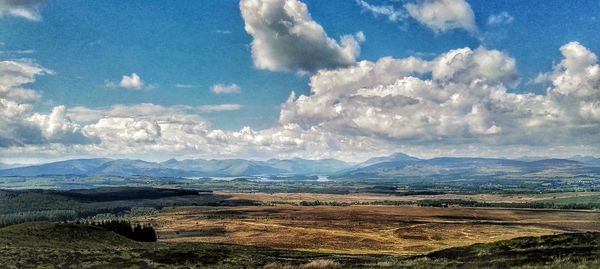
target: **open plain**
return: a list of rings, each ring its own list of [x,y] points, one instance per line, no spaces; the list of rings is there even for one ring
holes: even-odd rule
[[[332,253],[409,255],[423,254],[446,248],[491,242],[525,236],[537,236],[569,232],[600,231],[600,212],[585,210],[521,209],[452,207],[445,208],[431,207],[372,205],[335,206],[302,206],[278,203],[268,206],[217,207],[178,207],[163,211],[157,215],[141,217],[141,221],[149,221],[157,229],[160,242],[187,242],[226,243],[286,249],[305,250]],[[265,194],[244,194],[233,197],[255,200],[265,201]],[[271,197],[289,197],[289,200],[304,200],[303,194],[277,195]],[[369,196],[362,196],[363,200],[376,199]],[[312,194],[305,194],[312,198],[319,198]],[[361,197],[345,197],[354,200]]]

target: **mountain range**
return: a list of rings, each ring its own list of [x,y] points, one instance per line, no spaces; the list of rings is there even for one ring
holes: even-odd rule
[[[0,170],[0,176],[26,176],[59,175],[104,176],[145,176],[168,177],[218,177],[241,176],[274,175],[301,175],[330,174],[351,167],[347,162],[331,159],[314,160],[296,159],[285,160],[273,159],[266,161],[258,161],[239,159],[209,160],[199,159],[178,160],[172,159],[162,162],[151,162],[140,160],[95,158],[96,159],[76,159]]]
[[[336,177],[392,177],[415,176],[454,176],[463,174],[483,176],[490,175],[525,175],[532,176],[555,175],[600,175],[600,158],[578,156],[568,159],[552,159],[529,157],[514,159],[459,157],[443,157],[428,159],[422,159],[400,153],[388,156],[372,158],[359,164],[352,164],[334,159],[309,160],[297,158],[285,160],[273,159],[262,161],[239,159],[208,160],[202,159],[194,159],[180,160],[172,159],[162,162],[152,162],[140,160],[99,158],[91,159],[76,159],[29,166],[7,167],[0,169],[0,176],[78,175],[83,176],[123,176],[188,177],[224,177],[249,176],[329,175]]]

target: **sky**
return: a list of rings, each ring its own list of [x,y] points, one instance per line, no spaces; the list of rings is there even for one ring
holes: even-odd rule
[[[26,163],[85,157],[137,158],[151,160],[198,158],[336,158],[353,162],[398,151],[425,158],[440,156],[473,156],[492,157],[600,155],[600,69],[597,56],[600,51],[600,0],[570,1],[361,0],[329,1],[308,0],[170,1],[0,0],[0,163]]]

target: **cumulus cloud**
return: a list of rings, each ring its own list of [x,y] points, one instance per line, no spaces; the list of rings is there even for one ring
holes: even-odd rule
[[[47,74],[52,74],[52,71],[43,68],[31,62],[15,61],[0,61],[0,147],[13,146],[29,144],[39,144],[58,141],[62,141],[67,137],[79,139],[79,126],[73,123],[65,115],[65,106],[55,107],[50,115],[43,115],[32,112],[33,107],[33,103],[37,102],[41,97],[35,90],[24,88],[29,84],[34,82],[36,76]]]
[[[518,79],[516,61],[505,52],[483,48],[464,48],[447,51],[430,60],[413,57],[398,59],[384,57],[375,62],[362,61],[350,66],[333,70],[320,70],[310,78],[311,93],[306,95],[292,94],[282,106],[278,126],[257,130],[247,127],[231,131],[216,129],[202,117],[203,113],[240,109],[239,105],[227,104],[208,106],[162,106],[153,104],[119,105],[104,108],[56,107],[49,113],[33,113],[32,108],[39,95],[26,87],[39,75],[48,73],[43,68],[27,62],[1,62],[0,91],[0,156],[117,156],[255,157],[298,157],[321,158],[333,157],[354,160],[396,151],[402,151],[426,157],[445,155],[511,156],[525,154],[597,154],[600,147],[600,71],[597,55],[576,41],[561,46],[562,60],[544,75],[548,88],[545,94],[519,93],[507,88]]]
[[[339,42],[329,37],[321,25],[313,20],[305,4],[297,0],[240,0],[240,8],[245,24],[245,30],[253,37],[252,46],[252,54],[255,66],[260,69],[275,71],[288,71],[313,72],[322,69],[330,69],[352,65],[360,53],[359,43],[364,39],[364,34],[350,35],[343,36]]]
[[[58,106],[53,108],[52,112],[48,115],[36,113],[29,117],[27,120],[39,128],[43,136],[47,142],[77,143],[85,143],[86,139],[81,135],[81,128],[79,124],[73,122],[70,118],[66,116],[66,110],[65,106]]]
[[[307,130],[296,124],[291,124],[263,130],[254,130],[246,126],[237,131],[227,131],[211,128],[210,123],[202,118],[201,113],[235,110],[241,107],[235,104],[228,104],[205,106],[177,106],[167,107],[153,104],[119,105],[103,108],[72,107],[58,106],[46,114],[33,112],[33,104],[41,97],[34,91],[23,87],[35,81],[35,77],[49,72],[40,67],[30,63],[16,62],[1,62],[3,70],[0,82],[2,89],[0,101],[0,148],[0,156],[4,158],[26,157],[45,158],[75,156],[135,156],[168,155],[203,157],[244,157],[299,156],[330,157],[352,149],[362,149],[364,153],[369,148],[381,147],[381,142],[368,138],[347,138],[341,135],[314,128]],[[22,92],[14,95],[13,91]]]
[[[83,132],[86,136],[98,138],[103,143],[108,143],[120,145],[126,144],[137,143],[153,142],[159,138],[161,134],[161,130],[160,127],[156,121],[150,121],[131,118],[105,118],[99,120],[97,123],[88,125],[83,128]]]
[[[404,6],[409,15],[425,26],[437,32],[443,32],[454,29],[464,29],[472,33],[477,31],[477,27],[475,23],[475,17],[473,11],[468,3],[464,0],[419,0],[415,3],[409,3]]]
[[[598,60],[596,55],[588,49],[577,42],[570,42],[560,48],[563,59],[548,76],[554,86],[553,91],[562,95],[582,97],[598,98],[600,93],[600,68],[598,64]]]
[[[7,15],[24,18],[31,21],[41,21],[41,16],[39,12],[40,5],[46,1],[43,0],[0,0],[0,17]]]
[[[226,104],[212,105],[192,106],[182,105],[168,106],[163,106],[150,103],[143,103],[139,104],[125,105],[119,104],[103,108],[90,108],[79,106],[68,109],[67,116],[75,121],[84,123],[95,122],[103,118],[124,118],[128,117],[140,119],[165,120],[169,120],[173,118],[192,118],[200,123],[204,124],[198,114],[239,110],[242,106],[238,104]]]
[[[498,14],[493,14],[488,17],[487,24],[490,25],[505,25],[512,24],[514,21],[514,17],[505,11]]]
[[[124,75],[121,80],[118,86],[125,89],[129,89],[138,90],[143,88],[144,84],[144,83],[141,79],[136,73],[132,73],[130,76]]]
[[[43,68],[33,63],[21,61],[0,61],[0,98],[22,102],[29,102],[38,100],[40,96],[36,91],[24,88],[23,86],[33,82],[36,75],[52,74],[52,71]]]
[[[319,72],[311,78],[311,95],[292,95],[283,106],[280,117],[281,125],[296,124],[307,130],[317,126],[322,130],[351,137],[376,137],[397,145],[420,145],[425,148],[449,145],[475,145],[479,148],[520,145],[524,147],[543,146],[550,147],[558,145],[562,147],[600,146],[597,138],[600,133],[599,115],[600,101],[600,75],[596,55],[575,41],[560,48],[564,58],[547,76],[552,84],[546,95],[522,94],[509,92],[506,87],[517,79],[516,61],[503,52],[481,48],[474,50],[467,48],[452,50],[441,55],[430,61],[414,58],[400,59],[384,58],[375,63],[366,61],[349,68]]]
[[[218,84],[214,85],[211,87],[211,91],[216,94],[236,94],[240,93],[241,89],[237,84],[234,83],[229,85],[223,84]]]
[[[467,83],[482,81],[487,84],[492,85],[513,81],[517,78],[516,61],[504,53],[496,50],[490,50],[479,48],[474,51],[468,48],[452,50],[438,57],[432,63],[431,73],[433,78],[437,80]]]

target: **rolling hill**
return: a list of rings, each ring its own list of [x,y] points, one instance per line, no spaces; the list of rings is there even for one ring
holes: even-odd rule
[[[57,175],[104,176],[144,176],[167,177],[191,177],[195,176],[202,177],[223,177],[268,175],[295,175],[328,174],[350,167],[347,163],[341,161],[329,159],[325,160],[309,160],[301,159],[258,161],[239,159],[209,160],[200,159],[178,160],[172,159],[162,162],[150,162],[141,160],[119,159],[76,159],[71,160],[0,170],[0,176],[28,176]]]
[[[117,234],[98,227],[87,225],[40,222],[21,224],[0,228],[0,267],[5,268],[199,268],[418,268],[556,268],[598,268],[600,264],[600,233],[576,233],[553,235],[538,237],[525,237],[491,243],[444,249],[421,256],[405,257],[397,257],[381,255],[345,255],[222,244],[190,243],[143,243],[130,240]]]
[[[491,176],[498,177],[535,177],[558,176],[566,177],[587,175],[600,176],[600,166],[567,159],[544,159],[528,161],[494,158],[458,157],[443,157],[428,159],[420,159],[402,154],[395,154],[390,156],[374,158],[335,175],[339,178],[387,178],[410,177],[454,177],[458,179],[465,177],[487,177]]]
[[[388,156],[372,158],[362,163],[354,165],[334,159],[310,160],[296,158],[287,160],[273,159],[262,161],[239,159],[208,160],[202,159],[194,159],[180,160],[172,159],[162,162],[150,162],[141,160],[119,159],[78,159],[35,165],[4,169],[0,171],[0,176],[34,176],[53,175],[110,176],[196,177],[275,176],[314,175],[331,175],[337,178],[387,178],[410,177],[459,177],[466,175],[473,177],[504,176],[520,177],[537,177],[560,176],[565,177],[588,176],[600,176],[600,164],[595,164],[595,159],[591,157],[581,158],[581,161],[568,159],[545,159],[517,160],[494,158],[456,157],[441,157],[429,159],[422,159],[400,153]]]

